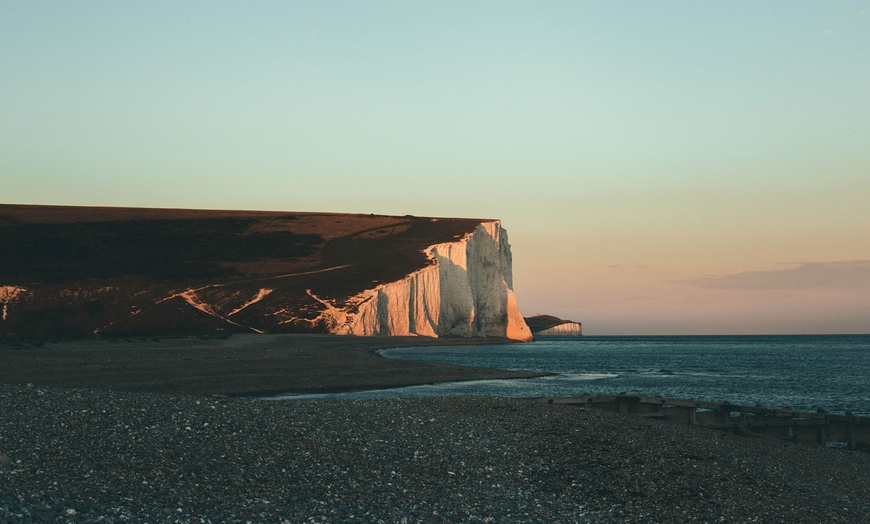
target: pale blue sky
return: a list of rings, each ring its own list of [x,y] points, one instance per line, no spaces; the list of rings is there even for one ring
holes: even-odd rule
[[[846,331],[870,332],[870,290],[860,287],[783,297],[781,290],[730,292],[679,283],[706,277],[795,267],[780,265],[870,259],[870,0],[769,1],[765,2],[108,2],[0,2],[0,202],[13,203],[329,211],[501,218],[512,235],[520,306],[526,313],[545,312],[583,320],[589,333]]]

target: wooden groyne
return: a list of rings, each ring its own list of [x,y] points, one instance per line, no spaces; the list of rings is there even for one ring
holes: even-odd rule
[[[699,426],[742,435],[781,439],[799,443],[808,443],[855,449],[870,450],[870,418],[855,416],[848,412],[842,415],[825,413],[821,409],[817,412],[805,412],[788,409],[773,409],[760,406],[744,406],[727,403],[721,403],[619,394],[612,396],[591,396],[539,399],[552,404],[562,404],[604,410],[662,420],[671,423]]]

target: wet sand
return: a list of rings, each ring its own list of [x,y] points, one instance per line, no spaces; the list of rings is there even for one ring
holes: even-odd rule
[[[379,349],[416,346],[503,343],[511,341],[495,339],[435,339],[423,337],[354,337],[327,335],[236,335],[226,339],[138,339],[51,343],[40,346],[15,346],[0,344],[0,383],[175,394],[239,396],[302,392],[334,392],[376,388],[385,388],[463,380],[532,377],[542,374],[457,366],[443,363],[417,362],[383,358],[375,353]]]

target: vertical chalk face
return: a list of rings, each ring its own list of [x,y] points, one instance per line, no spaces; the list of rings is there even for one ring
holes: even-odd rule
[[[504,337],[517,340],[532,340],[532,335],[519,310],[512,287],[512,258],[506,232],[497,221],[483,222],[470,234],[458,241],[434,245],[428,248],[427,253],[433,264],[412,274],[402,280],[379,286],[356,297],[350,302],[357,305],[357,312],[351,313],[347,310],[332,310],[328,313],[330,330],[338,334],[408,336],[406,335],[477,337]]]
[[[566,322],[566,323],[554,326],[550,328],[537,332],[537,335],[542,336],[582,336],[582,327],[580,323]]]
[[[216,333],[330,333],[368,336],[493,337],[527,340],[532,336],[517,306],[513,288],[511,246],[499,220],[307,213],[17,206],[0,204],[0,231],[12,244],[24,247],[0,257],[0,339],[78,338],[124,336],[185,336]]]

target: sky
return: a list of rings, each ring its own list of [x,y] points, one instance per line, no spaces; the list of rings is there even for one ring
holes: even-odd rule
[[[630,1],[256,1],[0,1],[0,199],[2,203],[343,212],[501,219],[512,243],[515,287],[523,314],[547,313],[582,322],[588,335],[691,334],[870,333],[870,0],[773,0],[764,2]]]

